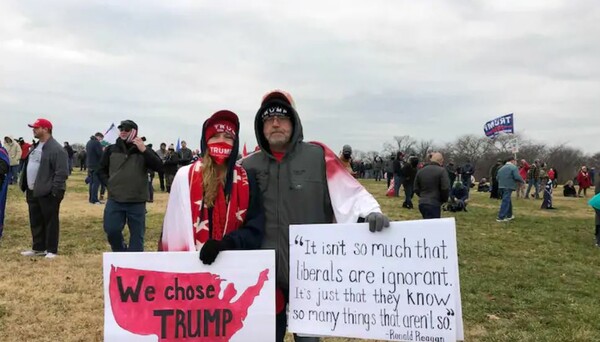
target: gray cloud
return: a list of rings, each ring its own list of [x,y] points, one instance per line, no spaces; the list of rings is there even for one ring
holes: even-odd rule
[[[25,124],[43,115],[54,121],[58,140],[85,142],[90,134],[128,117],[138,121],[142,133],[153,142],[175,142],[179,136],[196,146],[203,120],[213,112],[226,107],[237,112],[243,122],[241,138],[252,148],[255,144],[252,122],[261,95],[272,88],[288,89],[296,98],[307,140],[321,140],[337,151],[346,142],[361,150],[378,150],[395,135],[409,135],[442,143],[462,134],[481,134],[484,121],[514,111],[516,130],[544,143],[565,142],[593,153],[599,149],[593,143],[597,134],[600,82],[600,68],[596,62],[600,56],[600,9],[592,1],[468,1],[452,2],[420,1],[345,1],[343,7],[332,1],[277,2],[273,1],[168,2],[162,1],[53,1],[51,6],[40,1],[13,1],[0,3],[0,113],[3,132],[23,137],[30,134]]]

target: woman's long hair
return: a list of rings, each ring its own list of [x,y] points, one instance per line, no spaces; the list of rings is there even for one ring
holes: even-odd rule
[[[226,175],[227,177],[226,166],[228,164],[221,165],[217,165],[212,159],[209,155],[207,150],[202,159],[202,168],[201,170],[203,178],[203,186],[204,194],[203,201],[207,207],[213,207],[217,194],[219,183],[224,187]]]

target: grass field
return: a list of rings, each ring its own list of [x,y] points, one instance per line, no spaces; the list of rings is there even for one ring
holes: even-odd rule
[[[556,211],[543,211],[539,209],[541,201],[529,200],[513,201],[516,219],[510,223],[496,223],[495,218],[500,203],[483,194],[474,193],[469,213],[456,213],[462,298],[466,341],[600,341],[600,249],[595,247],[593,234],[594,214],[584,199],[555,197]],[[59,257],[53,260],[22,257],[18,252],[31,247],[28,213],[23,194],[12,186],[9,192],[4,237],[0,244],[0,341],[102,341],[103,332],[102,253],[109,250],[102,227],[102,206],[88,205],[83,173],[76,172],[69,178],[67,194],[61,208],[61,227]],[[401,209],[401,199],[385,198],[385,182],[377,183],[370,180],[363,183],[379,200],[385,213],[393,220],[420,219],[418,211]],[[158,192],[155,196],[155,202],[148,205],[146,250],[155,250],[168,194]],[[352,341],[348,339],[331,338],[327,342]]]

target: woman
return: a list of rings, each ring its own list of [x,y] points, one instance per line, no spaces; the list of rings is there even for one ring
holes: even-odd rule
[[[552,200],[553,185],[553,181],[549,174],[545,172],[544,171],[542,178],[543,176],[542,181],[544,191],[543,196],[543,201],[541,207],[541,209],[555,209],[555,207],[553,207]]]
[[[572,180],[570,180],[564,185],[563,189],[563,193],[564,197],[577,197],[577,195],[575,187]]]
[[[583,190],[584,195],[582,196],[587,198],[587,189],[591,187],[592,184],[590,175],[589,174],[586,166],[582,166],[577,176],[577,181],[579,185],[578,194],[579,197],[582,197],[581,194],[582,190]]]
[[[525,190],[527,186],[525,182],[526,182],[528,178],[527,175],[530,168],[530,165],[526,162],[525,158],[520,161],[519,169],[519,173],[521,177],[521,178],[526,181],[522,183],[518,183],[517,188],[517,198],[525,198]]]
[[[163,230],[159,249],[165,251],[183,251],[200,250],[200,261],[206,264],[211,264],[220,252],[224,250],[260,248],[264,234],[264,226],[265,220],[258,188],[253,174],[247,172],[240,166],[236,164],[239,146],[239,121],[237,115],[230,111],[222,110],[214,114],[204,122],[201,143],[201,158],[191,164],[180,168],[173,182],[163,226]]]

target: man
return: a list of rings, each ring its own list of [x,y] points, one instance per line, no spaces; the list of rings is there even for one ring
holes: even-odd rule
[[[519,171],[516,165],[516,159],[512,157],[506,161],[505,165],[500,168],[497,175],[499,189],[501,197],[501,204],[497,220],[497,222],[506,222],[514,219],[512,208],[511,194],[517,189],[517,183],[523,183],[524,181],[519,174]]]
[[[19,170],[19,164],[22,152],[21,148],[17,142],[11,136],[6,136],[4,139],[5,143],[5,147],[8,153],[10,161],[10,168],[8,176],[9,184],[15,184],[18,182]]]
[[[342,149],[342,152],[339,157],[346,170],[352,175],[356,177],[358,173],[354,171],[352,167],[353,160],[352,159],[352,149],[350,145],[344,145]]]
[[[174,145],[170,144],[166,154],[163,163],[163,170],[165,177],[166,187],[166,191],[170,194],[172,184],[176,175],[178,170],[179,160],[179,155],[180,154],[176,153]]]
[[[68,158],[68,161],[69,175],[72,173],[73,165],[74,150],[73,149],[69,144],[69,143],[65,141],[64,144],[64,149],[67,154]]]
[[[113,252],[134,251],[144,251],[144,246],[146,202],[148,198],[148,169],[158,171],[162,169],[162,163],[157,155],[150,149],[146,148],[143,141],[138,135],[138,127],[136,123],[130,120],[123,120],[118,127],[120,132],[115,144],[109,145],[103,153],[98,172],[101,182],[108,187],[108,198],[104,212],[104,229]],[[129,246],[125,244],[122,232],[127,221],[130,233]]]
[[[188,147],[187,149],[187,145],[186,141],[182,141],[181,144],[181,148],[179,152],[178,151],[179,157],[179,162],[180,166],[185,166],[190,164],[193,158],[193,152]]]
[[[539,199],[539,192],[540,170],[540,160],[536,159],[527,172],[527,178],[528,184],[524,199],[529,199],[529,196],[532,185],[535,190],[535,199]]]
[[[31,144],[27,143],[21,136],[18,140],[18,142],[21,148],[21,156],[19,166],[19,172],[22,172],[24,162],[28,155],[30,150]]]
[[[8,189],[8,174],[10,166],[10,162],[8,154],[6,150],[2,145],[0,140],[0,240],[3,234],[5,211]]]
[[[85,149],[78,151],[77,157],[80,165],[80,171],[86,171],[87,169],[86,158],[87,160],[87,153]]]
[[[402,169],[404,165],[404,160],[403,162],[404,154],[401,152],[397,152],[395,160],[393,162],[393,168],[394,190],[394,195],[395,197],[399,197],[399,191],[401,186],[404,181],[404,176],[402,172]]]
[[[457,169],[455,166],[454,162],[451,160],[450,160],[447,165],[446,168],[447,174],[448,172],[449,182],[450,184],[454,184],[455,181],[457,176]]]
[[[413,209],[413,204],[412,202],[414,182],[416,176],[417,170],[417,166],[419,162],[418,157],[411,155],[406,162],[402,168],[402,173],[404,177],[403,185],[405,194],[405,199],[402,206],[404,208]]]
[[[471,160],[467,160],[465,164],[462,166],[461,171],[462,177],[462,181],[467,190],[469,193],[472,186],[472,177],[474,173],[474,169],[470,161]]]
[[[59,238],[59,209],[66,190],[66,181],[68,177],[68,156],[62,147],[52,136],[53,127],[50,121],[41,118],[29,125],[33,130],[33,135],[39,140],[29,154],[23,166],[23,174],[21,178],[20,189],[25,192],[28,205],[33,244],[31,250],[23,251],[20,255],[27,256],[44,256],[49,259],[57,257]]]
[[[502,168],[502,160],[497,160],[496,164],[494,164],[490,170],[491,187],[490,198],[495,199],[500,199],[498,188],[497,173],[501,166]]]
[[[156,152],[159,157],[163,163],[164,163],[167,154],[166,143],[165,144],[164,142],[160,144],[160,147]],[[163,193],[165,190],[165,180],[164,169],[163,171],[159,171],[158,174],[160,185],[160,189]]]
[[[422,215],[423,219],[428,219],[441,218],[441,206],[448,201],[450,187],[448,175],[446,170],[443,166],[443,158],[442,154],[438,152],[431,153],[430,162],[417,172],[414,184],[414,191],[419,197],[419,210]]]
[[[89,190],[88,202],[92,204],[103,204],[98,198],[98,192],[101,182],[99,176],[100,163],[103,153],[103,149],[100,141],[103,139],[103,133],[97,132],[93,137],[92,135],[86,145],[86,163],[88,168]]]
[[[339,223],[357,222],[358,219],[368,221],[370,231],[378,231],[389,224],[388,219],[382,214],[378,202],[348,172],[340,172],[344,168],[333,151],[320,144],[303,142],[302,125],[291,96],[284,91],[272,91],[264,97],[255,118],[255,132],[260,150],[242,160],[243,167],[256,174],[259,187],[262,193],[266,220],[263,248],[275,249],[277,261],[276,280],[278,294],[276,328],[276,342],[283,342],[287,323],[286,308],[289,291],[289,224],[296,224]],[[295,341],[319,341],[314,337],[303,337],[295,336]],[[342,203],[347,210],[341,211]]]
[[[394,155],[391,155],[389,159],[386,160],[384,166],[385,176],[387,183],[387,187],[389,190],[391,183],[392,178],[393,180],[393,164],[395,157]]]

